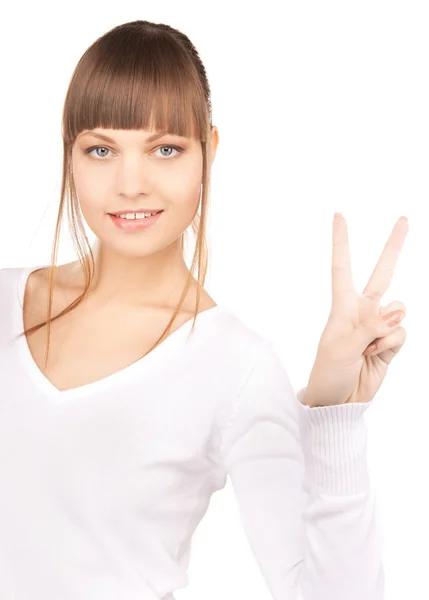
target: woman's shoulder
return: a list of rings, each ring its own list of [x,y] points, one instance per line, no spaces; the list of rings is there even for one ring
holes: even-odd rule
[[[0,298],[5,298],[8,291],[13,291],[11,290],[16,288],[11,286],[15,286],[18,284],[23,273],[29,267],[4,267],[0,269]]]
[[[12,315],[19,311],[22,306],[20,303],[21,281],[22,283],[23,276],[29,267],[4,267],[0,269],[0,327],[3,334],[3,327],[8,325]]]
[[[268,337],[264,336],[256,327],[249,323],[235,312],[224,305],[220,304],[211,310],[213,318],[209,320],[210,334],[209,338],[210,353],[216,356],[215,364],[222,365],[227,369],[231,369],[237,373],[248,370],[260,357],[271,353],[273,344]]]

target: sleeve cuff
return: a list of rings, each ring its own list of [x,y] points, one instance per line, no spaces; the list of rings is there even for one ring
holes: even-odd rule
[[[367,433],[364,414],[373,401],[362,403],[345,404],[322,407],[309,407],[301,403],[305,387],[297,393],[301,437],[304,454],[306,474],[304,484],[309,491],[330,494],[354,494],[367,491],[370,485],[366,453],[367,447]]]

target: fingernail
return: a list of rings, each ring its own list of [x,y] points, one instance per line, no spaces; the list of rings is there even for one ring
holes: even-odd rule
[[[405,315],[403,311],[399,310],[400,311],[394,311],[384,316],[384,319],[387,325],[392,326],[397,324]]]

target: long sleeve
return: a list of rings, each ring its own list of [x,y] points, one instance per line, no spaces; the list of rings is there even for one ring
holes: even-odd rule
[[[366,428],[363,414],[372,403],[310,408],[300,403],[303,389],[295,395],[285,369],[272,344],[268,342],[258,356],[243,385],[239,396],[229,409],[225,410],[221,428],[221,457],[232,484],[244,529],[254,556],[274,600],[383,600],[384,572],[382,564],[382,547],[374,496],[370,484],[366,459]]]

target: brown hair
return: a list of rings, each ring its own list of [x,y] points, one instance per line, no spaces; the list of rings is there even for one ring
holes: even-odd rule
[[[198,282],[197,297],[191,333],[194,329],[202,289],[206,278],[208,261],[208,248],[206,236],[210,179],[209,148],[212,123],[210,91],[205,69],[195,48],[186,35],[167,25],[138,20],[116,26],[94,42],[81,57],[72,75],[66,96],[62,115],[63,159],[60,202],[49,271],[49,300],[46,320],[23,331],[18,337],[35,332],[47,324],[47,346],[45,369],[48,362],[50,335],[50,323],[71,311],[86,297],[93,277],[94,257],[85,230],[74,184],[71,162],[72,148],[77,135],[84,130],[98,127],[105,128],[159,130],[199,140],[202,148],[203,164],[201,202],[201,216],[197,213],[191,225],[195,238],[195,249],[188,277],[179,303],[165,330],[148,352],[160,344],[168,333],[184,301],[197,265],[198,269]],[[72,227],[70,232],[86,279],[83,293],[52,319],[52,300],[59,238],[65,206]],[[181,242],[183,251],[185,230]]]

